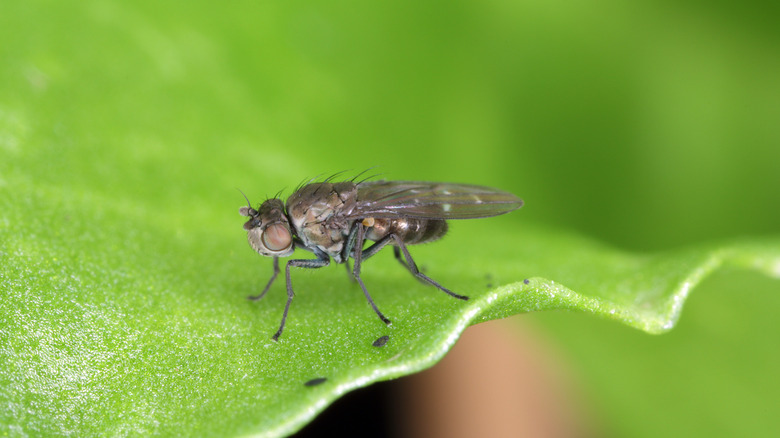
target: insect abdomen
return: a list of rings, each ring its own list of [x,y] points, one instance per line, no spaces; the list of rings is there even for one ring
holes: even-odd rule
[[[431,242],[437,240],[445,235],[448,229],[446,220],[413,218],[398,218],[394,219],[386,218],[376,218],[373,225],[367,232],[366,237],[371,240],[377,241],[390,234],[395,234],[406,244],[415,244]]]

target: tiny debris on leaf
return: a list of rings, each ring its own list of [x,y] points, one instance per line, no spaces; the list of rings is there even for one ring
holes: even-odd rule
[[[308,387],[309,387],[318,385],[326,381],[328,379],[324,377],[318,377],[320,378],[315,378],[308,381],[303,384]]]

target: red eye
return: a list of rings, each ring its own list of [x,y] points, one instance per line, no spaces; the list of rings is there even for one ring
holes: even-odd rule
[[[265,247],[271,251],[281,251],[289,248],[292,243],[292,238],[289,230],[284,225],[278,224],[267,226],[262,235],[262,240]]]

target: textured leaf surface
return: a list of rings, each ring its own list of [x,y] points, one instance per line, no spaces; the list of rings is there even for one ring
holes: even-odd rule
[[[421,370],[440,359],[469,324],[529,311],[553,309],[579,310],[614,319],[653,333],[671,329],[689,292],[703,277],[722,264],[748,266],[777,276],[780,257],[778,242],[738,243],[688,249],[639,258],[554,230],[523,224],[519,216],[455,224],[452,237],[413,251],[431,276],[473,298],[465,303],[418,283],[388,254],[365,264],[364,278],[378,303],[395,324],[387,328],[376,318],[359,290],[338,266],[313,272],[294,271],[297,294],[286,331],[279,342],[269,340],[277,325],[285,299],[281,283],[262,302],[244,300],[264,284],[270,273],[270,260],[255,256],[244,244],[238,215],[231,229],[205,223],[191,233],[180,233],[171,225],[183,220],[180,213],[159,214],[140,203],[131,216],[117,201],[80,196],[74,199],[56,188],[30,187],[23,196],[4,196],[5,226],[3,236],[2,363],[4,423],[29,433],[82,433],[245,434],[280,435],[299,428],[337,397],[354,388]],[[390,341],[379,349],[371,344],[385,334]],[[311,388],[303,383],[322,376],[328,380]],[[478,245],[495,239],[496,245]]]

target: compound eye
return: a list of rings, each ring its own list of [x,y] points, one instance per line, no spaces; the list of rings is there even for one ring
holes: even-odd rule
[[[288,228],[281,224],[274,224],[269,226],[263,231],[262,238],[263,245],[269,250],[275,252],[282,251],[290,247],[292,243],[292,237]]]

